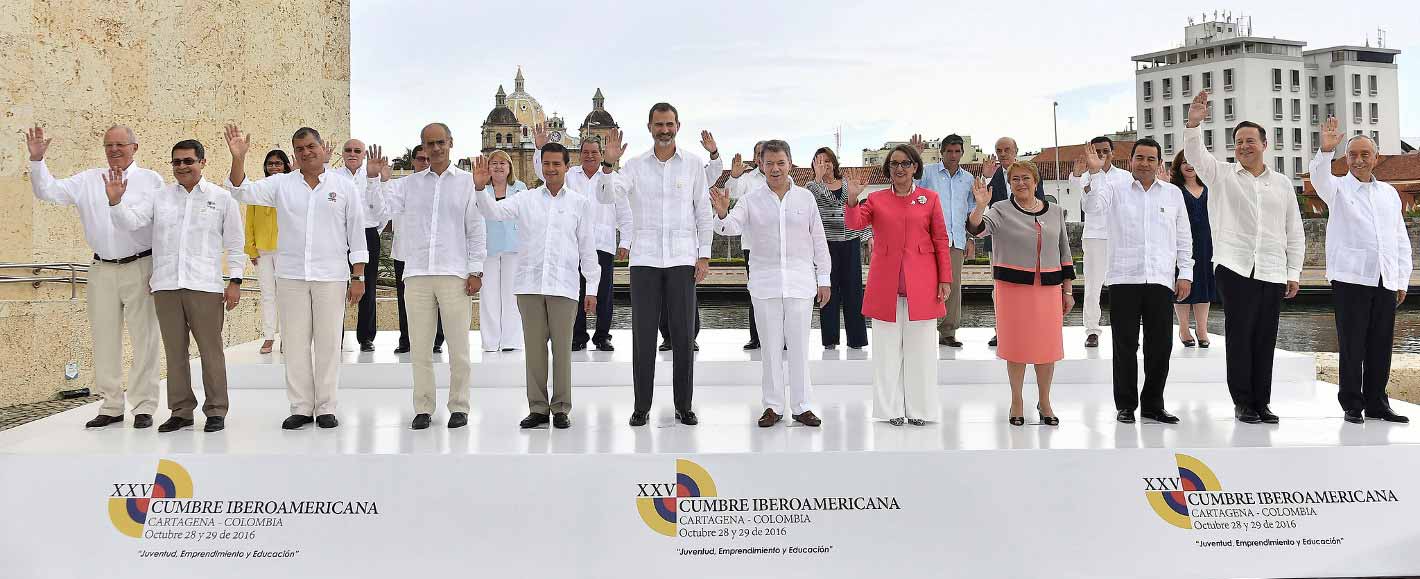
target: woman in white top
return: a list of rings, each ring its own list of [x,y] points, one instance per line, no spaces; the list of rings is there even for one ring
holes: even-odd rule
[[[488,352],[517,350],[523,347],[523,335],[522,324],[513,290],[520,252],[517,224],[513,221],[496,221],[489,219],[487,223],[487,258],[484,265],[483,285],[479,301],[479,324],[483,351]],[[495,199],[500,201],[528,187],[513,176],[511,159],[505,151],[495,150],[489,156],[489,165],[492,181],[484,190],[489,190]]]

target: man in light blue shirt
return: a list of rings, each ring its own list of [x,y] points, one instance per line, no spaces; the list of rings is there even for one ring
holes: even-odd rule
[[[926,165],[917,185],[937,192],[940,197],[945,222],[951,245],[952,280],[945,316],[938,321],[939,344],[957,348],[963,345],[955,337],[955,332],[959,326],[961,317],[961,275],[962,263],[974,256],[974,244],[967,238],[966,221],[975,206],[972,190],[975,177],[959,165],[964,152],[964,138],[952,133],[941,141],[942,162]],[[925,147],[919,135],[915,135],[910,142],[919,152]]]

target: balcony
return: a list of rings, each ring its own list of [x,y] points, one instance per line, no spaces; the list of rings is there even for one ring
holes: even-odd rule
[[[1233,91],[1235,87],[1234,88],[1234,84],[1230,83],[1226,83],[1224,86],[1224,90],[1227,91]]]
[[[1280,92],[1282,89],[1282,85],[1278,83],[1274,83],[1272,89],[1276,92]]]
[[[1292,149],[1295,150],[1300,150],[1302,149],[1302,145],[1300,142],[1296,142],[1294,141],[1292,145]]]

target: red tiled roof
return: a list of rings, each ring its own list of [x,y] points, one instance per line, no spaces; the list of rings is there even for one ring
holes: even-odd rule
[[[868,186],[885,186],[889,184],[889,180],[882,172],[880,166],[864,167],[846,167],[841,167],[842,176],[847,180],[860,179],[866,179]],[[812,180],[814,175],[811,167],[794,167],[791,172],[791,176],[797,185],[802,186]],[[974,175],[979,175],[981,170],[981,164],[964,164],[960,166]],[[712,186],[722,187],[729,178],[730,171],[724,170],[720,178]]]

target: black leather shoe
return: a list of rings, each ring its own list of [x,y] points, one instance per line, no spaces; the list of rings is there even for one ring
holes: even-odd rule
[[[998,336],[993,336],[988,342],[988,346],[993,347],[997,347],[998,345]]]
[[[757,426],[764,428],[771,427],[782,419],[782,416],[780,415],[771,408],[766,408],[759,419],[757,421]]]
[[[101,415],[97,415],[96,417],[85,424],[85,428],[99,428],[107,426],[111,424],[120,423],[124,420],[122,415],[115,416]]]
[[[402,354],[407,353],[411,350],[409,345],[399,345],[393,352],[397,354]]]
[[[1125,424],[1134,424],[1136,421],[1132,410],[1119,410],[1116,417],[1118,422]]]
[[[836,350],[838,346],[838,344],[827,344],[823,346],[825,350]]]
[[[221,416],[214,416],[206,418],[203,431],[208,433],[222,431],[225,427],[225,419]]]
[[[1279,423],[1280,419],[1277,415],[1271,412],[1268,406],[1264,405],[1256,411],[1260,420],[1264,423],[1271,424],[1275,424]]]
[[[313,422],[313,418],[311,416],[303,415],[292,415],[283,421],[281,427],[285,430],[294,430],[299,429],[305,425]]]
[[[648,420],[648,414],[643,412],[633,412],[630,418],[629,423],[630,426],[637,427],[646,425]]]
[[[1365,412],[1366,418],[1375,419],[1396,423],[1409,423],[1408,417],[1402,415],[1398,415],[1389,408],[1386,408],[1378,411],[1369,411]]]
[[[692,350],[697,352],[700,350],[700,346],[698,344],[698,340],[696,340],[692,342]]]
[[[939,345],[944,345],[949,347],[958,348],[963,347],[963,343],[959,341],[954,337],[950,336],[946,337],[939,338]]]
[[[669,351],[672,349],[671,345],[667,342],[662,341],[658,347],[658,351],[663,351],[661,352]]]
[[[336,428],[339,424],[337,417],[333,414],[324,414],[316,417],[317,426],[324,429]]]
[[[575,342],[572,345],[572,351],[584,351],[587,347],[587,343],[583,342],[579,343]]]
[[[419,413],[412,419],[410,427],[414,430],[421,430],[429,428],[431,424],[431,418],[430,414],[424,413]]]
[[[373,343],[368,341],[366,342],[360,342],[360,352],[374,352],[375,350]]]
[[[685,425],[698,425],[698,419],[693,411],[688,410],[683,412],[679,411],[676,412],[675,417],[678,421]]]
[[[452,429],[460,428],[466,426],[468,422],[467,413],[461,412],[452,412],[447,422],[447,428]]]
[[[1161,409],[1154,411],[1144,411],[1140,413],[1141,418],[1155,421],[1156,422],[1167,424],[1177,424],[1179,421],[1178,417],[1167,412],[1166,410]]]
[[[437,345],[432,348],[432,353],[438,354],[443,353],[443,349],[442,345]]]
[[[1088,335],[1085,343],[1085,347],[1090,348],[1094,348],[1098,347],[1099,343],[1099,339],[1097,333]]]
[[[750,341],[743,346],[743,350],[755,350],[760,349],[761,345],[759,341]]]
[[[552,421],[553,427],[559,429],[568,429],[571,425],[570,419],[567,413],[558,412],[560,413],[554,413]]]
[[[151,427],[153,422],[151,414],[134,414],[133,428],[138,429],[145,429]]]
[[[1261,423],[1261,418],[1256,411],[1248,407],[1240,405],[1235,405],[1235,417],[1238,421],[1250,424],[1256,424]]]
[[[527,429],[534,428],[549,423],[549,418],[548,414],[532,412],[519,422],[520,428]]]
[[[1361,410],[1344,410],[1344,420],[1349,423],[1358,424],[1363,424],[1365,420]]]
[[[597,351],[606,351],[608,352],[616,350],[608,338],[607,340],[593,341]]]
[[[171,432],[194,425],[194,420],[189,418],[181,418],[174,415],[158,427],[158,432],[163,433]]]

